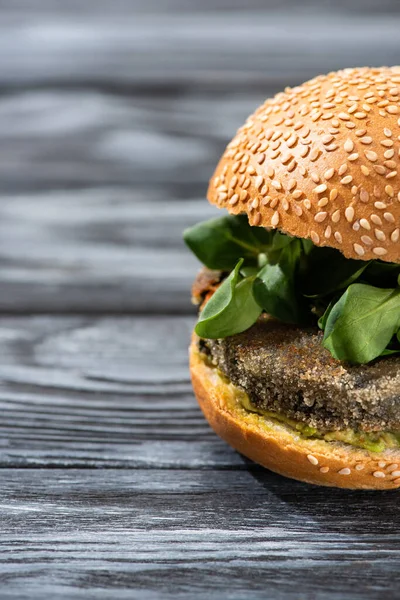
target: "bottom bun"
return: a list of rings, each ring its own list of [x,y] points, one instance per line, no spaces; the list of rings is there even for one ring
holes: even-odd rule
[[[395,489],[400,487],[400,451],[391,449],[378,453],[369,452],[347,444],[316,439],[304,439],[293,429],[270,418],[245,410],[240,401],[243,392],[221,376],[216,369],[208,365],[198,350],[195,338],[190,349],[190,367],[193,386],[196,397],[205,416],[214,431],[237,451],[268,469],[287,477],[314,484],[354,489]]]

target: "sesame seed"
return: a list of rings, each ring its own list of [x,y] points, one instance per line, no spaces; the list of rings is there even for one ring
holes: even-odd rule
[[[336,188],[334,188],[330,191],[330,195],[329,196],[331,201],[335,200],[337,198],[338,194],[338,192]]]
[[[364,229],[369,230],[371,229],[370,225],[367,219],[363,218],[361,219],[360,220],[360,224]]]
[[[353,247],[357,255],[362,256],[366,253],[365,252],[362,246],[354,242]]]
[[[258,226],[260,223],[261,219],[261,215],[260,213],[256,213],[253,219],[253,224],[254,226]]]
[[[297,216],[301,217],[303,212],[301,206],[300,206],[297,204],[296,203],[293,207],[294,212],[298,215]]]
[[[390,197],[394,197],[394,190],[392,186],[391,185],[387,185],[385,188],[385,190],[386,194]]]
[[[319,222],[317,223],[322,223],[326,218],[328,213],[323,211],[319,212],[314,216],[314,221]]]
[[[360,138],[360,142],[366,145],[368,145],[372,143],[372,137],[368,136],[363,136],[365,137]]]
[[[380,247],[377,247],[373,248],[373,253],[378,256],[382,256],[386,254],[387,254],[387,250],[384,248]]]
[[[383,131],[385,136],[390,138],[391,136],[392,138],[392,131],[390,129],[386,128],[385,127]]]
[[[344,468],[338,471],[338,473],[342,475],[350,475],[351,471],[350,468]]]
[[[393,483],[396,484],[400,484],[400,478],[393,480]]]
[[[364,175],[367,176],[370,174],[370,170],[366,167],[367,166],[361,165],[361,170]]]
[[[324,178],[327,180],[331,179],[334,175],[335,171],[334,168],[329,168],[331,169],[326,170],[324,174]]]
[[[283,210],[287,211],[289,209],[289,205],[288,201],[284,198],[281,203],[281,205],[283,209]]]
[[[342,180],[341,178],[341,183],[345,185],[351,183],[353,179],[352,176],[349,175],[345,176]]]
[[[237,204],[239,200],[239,196],[238,194],[234,194],[231,199],[230,198],[229,204],[233,206],[233,205]]]
[[[373,240],[368,236],[367,235],[363,235],[362,237],[361,235],[361,241],[366,245],[371,245],[373,244]]]
[[[394,169],[398,166],[397,165],[396,161],[390,160],[386,160],[385,162],[384,160],[384,165],[388,168]]]
[[[277,198],[275,198],[271,201],[270,206],[273,209],[278,205],[279,201],[279,199]]]
[[[397,242],[399,240],[400,234],[400,229],[396,228],[392,233],[390,238],[392,242]]]
[[[310,157],[309,157],[312,162],[314,162],[318,158],[320,153],[319,149],[315,148],[310,152]]]
[[[395,470],[391,472],[391,475],[394,477],[400,477],[400,471],[396,470]]]
[[[293,198],[297,200],[298,199],[302,196],[303,192],[300,190],[295,190],[292,195],[293,195]]]
[[[254,207],[254,209],[258,208],[259,204],[259,200],[260,199],[256,198],[252,201],[251,205],[253,209]]]
[[[266,157],[264,153],[263,153],[256,155],[256,159],[258,163],[259,164],[261,165],[264,161]]]
[[[384,461],[379,461],[378,463],[378,467],[380,468],[384,468],[386,466],[386,462]]]
[[[383,215],[384,219],[389,222],[392,223],[396,222],[395,221],[395,219],[392,213],[388,212],[385,212]]]
[[[280,182],[276,180],[272,180],[271,183],[272,186],[277,190],[281,190],[282,188],[282,186]]]
[[[394,471],[398,468],[398,464],[396,463],[392,463],[394,464],[389,465],[387,469],[388,472],[390,473]]]
[[[310,149],[309,146],[304,146],[300,151],[300,156],[303,158],[305,158],[307,155]]]
[[[385,477],[385,473],[381,471],[375,471],[373,474],[374,477],[379,478],[383,478]]]
[[[381,175],[384,175],[386,172],[386,168],[380,165],[374,165],[373,167],[376,172]]]
[[[383,209],[387,208],[387,205],[383,202],[378,201],[374,203],[374,206],[379,209]]]
[[[322,139],[323,144],[329,144],[334,138],[334,136],[329,134],[322,136]]]
[[[338,147],[338,145],[334,143],[331,144],[325,147],[325,149],[330,152],[331,152],[337,149]]]
[[[273,167],[272,166],[268,166],[266,172],[266,173],[269,178],[273,178],[274,177],[275,171]]]
[[[349,222],[351,222],[353,221],[355,212],[353,207],[351,206],[350,206],[346,208],[345,213],[346,220]]]
[[[329,467],[325,466],[324,466],[320,468],[320,472],[323,473],[327,473],[329,471]]]
[[[382,221],[378,215],[374,214],[373,213],[370,217],[370,218],[374,224],[381,225],[382,225]]]
[[[310,454],[306,456],[308,457],[307,458],[311,464],[316,465],[318,465],[318,459],[314,456]]]
[[[339,244],[342,244],[342,236],[340,232],[336,232],[335,231],[334,236],[336,240]]]
[[[384,156],[386,159],[390,159],[394,156],[395,152],[393,149],[389,149],[384,152]]]
[[[322,184],[314,188],[314,192],[318,193],[319,194],[325,192],[327,190],[327,186],[326,184]]]
[[[353,151],[354,147],[354,143],[349,139],[347,139],[344,144],[344,148],[346,152],[350,153]]]
[[[354,161],[358,159],[359,158],[359,154],[358,153],[354,153],[348,156],[348,160],[353,162]]]
[[[227,194],[225,193],[222,193],[218,194],[218,201],[222,202],[223,201],[227,199]]]
[[[397,114],[399,112],[399,108],[395,105],[390,105],[386,107],[386,111],[390,114]]]
[[[378,155],[373,151],[366,151],[365,154],[366,158],[372,162],[374,162],[378,160]]]
[[[396,177],[397,175],[397,171],[393,171],[391,172],[386,175],[386,179],[390,179]]]
[[[376,238],[380,241],[384,241],[386,240],[386,236],[384,232],[382,230],[376,229],[374,231]]]
[[[364,469],[364,465],[362,464],[357,464],[355,467],[356,470],[359,471],[363,470]]]
[[[317,204],[319,206],[317,207],[322,207],[326,206],[329,202],[328,198],[326,197],[324,197],[319,200]]]
[[[339,169],[338,172],[338,173],[340,176],[344,175],[344,174],[347,170],[348,167],[347,164],[342,164]]]
[[[240,195],[240,199],[242,202],[246,200],[247,200],[248,196],[248,194],[246,190],[241,190]]]
[[[250,188],[249,187],[251,183],[251,179],[250,178],[246,178],[243,183],[242,186],[243,190],[244,189]]]
[[[348,114],[343,112],[341,112],[338,114],[338,118],[342,120],[346,121],[350,120],[350,118]]]
[[[332,222],[337,223],[339,222],[340,218],[340,210],[336,210],[331,216]]]
[[[271,219],[271,223],[272,227],[276,227],[278,225],[279,221],[279,213],[276,211],[275,211]]]
[[[263,182],[263,178],[261,176],[257,176],[254,181],[255,188],[258,189],[262,186]]]
[[[316,232],[312,231],[310,233],[311,238],[313,242],[313,243],[318,244],[320,241],[319,235]]]
[[[389,147],[389,148],[393,146],[393,141],[389,139],[385,139],[380,141],[380,144],[385,147]]]
[[[311,178],[315,183],[319,183],[320,182],[320,178],[318,174],[314,172],[310,174]]]

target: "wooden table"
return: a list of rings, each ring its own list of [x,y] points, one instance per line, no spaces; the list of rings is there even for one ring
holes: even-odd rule
[[[134,599],[345,599],[400,598],[399,494],[395,493],[359,493],[317,488],[290,481],[259,468],[230,449],[211,432],[194,400],[188,376],[187,347],[195,316],[189,300],[190,282],[198,266],[181,242],[181,229],[216,212],[204,200],[207,180],[226,142],[247,115],[267,95],[319,73],[347,65],[398,63],[400,10],[398,0],[330,2],[194,0],[93,0],[56,3],[49,0],[3,0],[0,5],[0,313],[0,405],[1,526],[0,599]]]

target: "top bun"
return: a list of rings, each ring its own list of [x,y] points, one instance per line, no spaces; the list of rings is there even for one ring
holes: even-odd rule
[[[208,196],[209,201],[235,214],[247,213],[251,225],[279,229],[293,236],[310,239],[317,245],[338,248],[346,257],[365,260],[376,259],[400,263],[400,181],[398,169],[400,165],[400,67],[346,69],[313,79],[299,87],[289,88],[268,100],[250,116],[227,147],[210,182]]]

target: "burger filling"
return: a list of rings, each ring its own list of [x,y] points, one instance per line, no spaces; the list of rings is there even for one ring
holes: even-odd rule
[[[280,323],[268,317],[263,317],[249,331],[219,340],[199,340],[199,351],[204,360],[243,393],[238,396],[245,409],[288,424],[304,437],[320,438],[329,441],[341,441],[373,451],[381,451],[387,447],[400,447],[400,423],[398,411],[400,380],[399,359],[393,356],[368,365],[351,365],[338,363],[320,344],[322,333],[310,328],[304,329]]]
[[[377,260],[365,261],[347,259],[336,249],[315,247],[309,240],[297,239],[278,232],[250,226],[244,216],[228,216],[199,224],[185,232],[185,241],[206,267],[200,273],[193,287],[193,295],[201,310],[196,328],[201,356],[241,391],[240,399],[245,409],[285,423],[303,436],[343,442],[374,451],[400,447],[400,265]]]
[[[310,240],[291,237],[274,230],[249,226],[246,216],[227,216],[201,223],[185,231],[184,236],[186,243],[207,268],[222,272],[222,282],[201,311],[195,332],[205,339],[222,339],[248,330],[264,312],[285,324],[319,327],[322,332],[321,343],[335,359],[353,364],[366,364],[378,358],[400,353],[400,264],[373,260],[365,261],[349,259],[333,248],[315,246]]]

